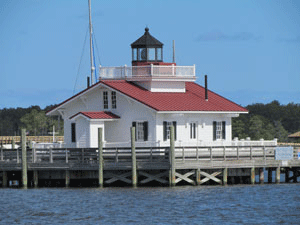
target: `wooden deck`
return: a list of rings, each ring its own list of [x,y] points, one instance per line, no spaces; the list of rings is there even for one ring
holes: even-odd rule
[[[135,148],[137,177],[144,177],[138,181],[139,184],[145,184],[152,181],[156,181],[163,184],[168,184],[171,175],[169,171],[175,170],[174,176],[175,176],[174,184],[181,182],[185,182],[193,185],[200,184],[210,181],[221,184],[228,183],[223,174],[230,176],[232,170],[242,169],[248,171],[248,175],[251,176],[251,169],[254,170],[254,174],[260,174],[259,169],[262,168],[273,170],[277,168],[284,172],[284,168],[294,171],[294,176],[299,176],[300,161],[298,158],[298,150],[294,148],[294,159],[285,161],[275,159],[275,146],[226,146],[222,147],[178,147],[174,148],[174,162],[172,166],[170,147],[150,148]],[[95,148],[83,149],[27,149],[27,171],[56,171],[70,175],[74,171],[93,171],[98,172],[99,168],[99,150]],[[132,182],[131,177],[133,168],[131,148],[103,148],[103,162],[104,184],[110,184],[116,181],[122,181],[128,184]],[[0,156],[0,171],[6,172],[13,171],[22,171],[22,154],[21,150],[11,150],[1,149]],[[234,176],[245,176],[239,173]],[[292,180],[290,177],[286,179]]]

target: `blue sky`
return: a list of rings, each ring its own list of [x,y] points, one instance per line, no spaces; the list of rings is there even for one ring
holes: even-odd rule
[[[300,103],[300,0],[259,0],[245,1],[235,0],[217,1],[188,0],[116,1],[92,0],[92,17],[96,46],[96,63],[105,66],[131,65],[131,43],[144,34],[144,28],[148,26],[152,35],[164,43],[164,62],[172,62],[172,39],[176,44],[176,61],[178,65],[196,65],[197,83],[204,85],[204,75],[208,74],[208,84],[210,89],[243,106],[254,103],[267,103],[277,99],[281,104]],[[90,74],[88,38],[84,44],[88,28],[88,0],[0,0],[0,108],[39,106],[44,107],[51,104],[57,104],[86,87],[86,77]]]

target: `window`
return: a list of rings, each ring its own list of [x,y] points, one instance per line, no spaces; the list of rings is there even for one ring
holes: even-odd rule
[[[117,92],[113,91],[111,93],[111,99],[112,109],[116,109],[117,108],[116,97],[116,93]]]
[[[156,61],[155,52],[155,48],[148,48],[148,60],[154,61],[155,59]]]
[[[138,122],[134,122],[133,121],[132,126],[136,128],[136,135],[135,140],[138,141],[148,141],[148,122],[146,121],[136,121]]]
[[[109,92],[105,91],[103,93],[103,107],[104,109],[108,109],[108,93]]]
[[[193,123],[190,123],[190,139],[196,139],[196,132],[197,126],[195,122],[191,122]]]
[[[156,57],[157,55],[156,59],[158,60],[162,60],[162,49],[161,48],[157,48],[156,51]]]
[[[164,121],[163,123],[163,127],[164,141],[169,140],[170,138],[171,133],[170,130],[171,125],[175,126],[174,127],[174,131],[175,141],[177,138],[176,125],[176,121],[171,122],[169,121]]]
[[[225,130],[226,122],[224,121],[214,121],[213,124],[213,140],[224,140],[226,139]]]
[[[72,142],[76,142],[76,125],[77,124],[73,123],[71,125],[71,140]]]
[[[137,50],[138,49],[134,48],[132,50],[132,61],[137,61]]]

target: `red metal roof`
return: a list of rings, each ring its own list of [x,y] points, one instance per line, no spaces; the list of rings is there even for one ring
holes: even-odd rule
[[[79,115],[82,115],[90,119],[119,119],[120,117],[108,111],[98,111],[96,112],[79,112],[71,117],[69,118],[71,119]]]
[[[193,82],[186,82],[186,93],[171,93],[151,92],[137,85],[127,81],[123,80],[104,80],[100,82],[109,87],[126,95],[150,107],[157,111],[221,111],[244,112],[248,112],[248,110],[241,106],[211,91],[208,91],[208,101],[205,100],[205,88]]]

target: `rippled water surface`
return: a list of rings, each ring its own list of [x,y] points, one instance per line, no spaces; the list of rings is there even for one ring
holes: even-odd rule
[[[1,198],[0,203],[0,224],[9,224],[13,223],[20,224],[300,224],[300,184],[281,184],[277,185],[251,185],[220,187],[222,186],[159,188],[108,188],[100,189],[96,188],[78,189],[55,188],[27,189],[0,189]]]

